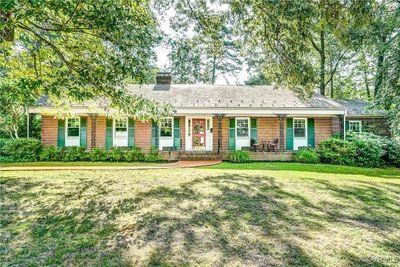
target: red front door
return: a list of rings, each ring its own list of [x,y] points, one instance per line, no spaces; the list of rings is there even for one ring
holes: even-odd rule
[[[197,150],[202,150],[206,149],[206,119],[193,119],[192,122],[192,147],[194,150],[199,149]]]

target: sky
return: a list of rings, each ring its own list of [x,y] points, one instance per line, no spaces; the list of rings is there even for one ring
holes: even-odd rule
[[[244,84],[244,82],[248,76],[245,65],[242,70],[238,75],[234,76],[231,75],[224,78],[222,75],[218,75],[216,82],[217,85],[233,84]],[[168,48],[164,44],[160,44],[160,45],[156,47],[157,61],[157,65],[161,71],[167,70],[165,68],[169,66],[168,53]],[[169,19],[175,15],[175,11],[171,9],[166,12],[166,14],[163,18],[159,18],[161,29],[165,34],[170,36],[174,36],[174,32],[170,26]],[[192,33],[188,32],[188,37],[191,37]]]

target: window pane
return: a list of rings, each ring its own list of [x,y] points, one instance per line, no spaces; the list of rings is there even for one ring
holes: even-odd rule
[[[72,128],[68,127],[68,137],[79,137],[79,128]]]
[[[306,135],[306,124],[305,119],[294,119],[294,137],[305,137]]]
[[[237,136],[240,137],[248,137],[249,135],[249,128],[248,130],[249,123],[248,119],[237,119],[236,123],[238,124],[236,125],[237,131]]]
[[[69,118],[68,121],[68,127],[72,127],[79,128],[79,118]]]
[[[354,122],[349,122],[349,129],[350,131],[359,132],[361,131],[361,123],[358,121],[352,121]]]
[[[163,137],[172,137],[172,119],[165,119],[161,121],[160,126],[160,136]]]

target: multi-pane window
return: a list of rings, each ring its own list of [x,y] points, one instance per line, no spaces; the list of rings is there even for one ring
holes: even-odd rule
[[[67,123],[67,137],[79,137],[79,136],[80,118],[68,118]]]
[[[236,125],[237,137],[249,137],[249,119],[239,119],[239,117],[236,121]]]
[[[189,119],[188,122],[188,135],[190,138],[191,134],[191,119]]]
[[[166,119],[162,119],[160,123],[160,137],[172,137],[172,119],[170,118]]]
[[[306,137],[306,120],[304,119],[294,119],[294,137]]]
[[[115,122],[115,137],[126,137],[127,135],[128,122],[127,119],[116,119]]]
[[[349,131],[355,132],[359,132],[357,133],[361,132],[361,121],[349,121]]]

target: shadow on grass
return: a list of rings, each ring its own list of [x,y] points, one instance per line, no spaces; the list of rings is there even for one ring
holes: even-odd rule
[[[323,164],[310,164],[290,162],[263,162],[239,163],[241,164],[224,162],[218,165],[203,167],[209,169],[249,170],[270,170],[293,171],[309,172],[330,174],[361,175],[372,177],[387,178],[391,178],[400,179],[400,168],[369,168],[346,166]]]
[[[88,265],[119,266],[128,264],[124,257],[125,251],[134,251],[129,264],[154,266],[199,265],[220,265],[321,266],[325,261],[312,255],[302,241],[310,240],[313,234],[324,231],[328,225],[336,224],[388,233],[399,229],[399,209],[393,196],[371,184],[360,183],[339,186],[327,181],[307,179],[309,185],[326,192],[332,199],[318,203],[312,202],[304,195],[290,192],[274,178],[263,176],[231,174],[210,176],[193,180],[178,186],[160,186],[113,201],[114,192],[109,188],[113,181],[84,178],[69,182],[71,190],[57,195],[49,195],[49,184],[29,182],[29,178],[1,179],[1,217],[5,218],[0,227],[1,235],[7,238],[0,253],[0,259],[8,265]],[[348,253],[341,256],[345,264],[352,265],[366,261],[357,255]],[[398,252],[398,242],[389,239],[383,246]],[[36,206],[31,209],[25,203],[30,201]]]

